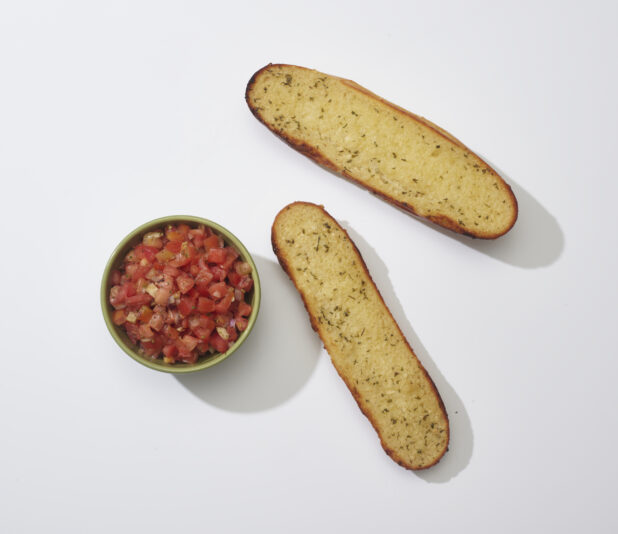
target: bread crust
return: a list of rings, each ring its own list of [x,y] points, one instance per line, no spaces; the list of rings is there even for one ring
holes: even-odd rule
[[[513,206],[512,216],[505,228],[501,231],[492,233],[479,230],[473,231],[445,214],[430,215],[424,216],[418,213],[410,203],[398,200],[392,196],[372,186],[354,175],[327,158],[325,154],[315,147],[277,128],[263,117],[258,107],[253,104],[250,98],[251,92],[259,76],[269,68],[278,67],[288,67],[308,71],[313,71],[305,67],[286,64],[274,64],[270,63],[254,73],[246,86],[245,99],[252,114],[273,133],[293,148],[318,164],[334,172],[395,206],[412,215],[426,219],[438,225],[460,234],[475,238],[488,239],[495,239],[507,233],[514,225],[518,217],[518,205],[517,200],[509,184],[505,182],[493,168],[450,133],[428,120],[386,100],[351,80],[331,75],[330,77],[338,80],[350,89],[363,94],[389,107],[396,112],[411,118],[430,129],[446,141],[459,147],[471,154],[484,166],[495,174],[496,179],[500,181]]]
[[[377,433],[384,451],[397,463],[404,468],[412,470],[420,470],[429,468],[438,463],[448,449],[448,445],[450,438],[450,429],[448,415],[442,399],[432,379],[412,349],[385,302],[374,281],[359,250],[345,229],[325,210],[324,206],[302,201],[296,201],[284,207],[276,216],[271,231],[271,241],[273,250],[282,268],[295,286],[301,297],[313,330],[317,332],[325,347],[337,372],[346,385],[356,401],[361,411],[368,419]],[[418,367],[427,381],[443,415],[446,429],[446,441],[443,449],[432,462],[421,466],[416,466],[407,462],[392,448],[388,445],[371,411],[364,402],[358,391],[343,371],[337,366],[331,352],[336,349],[328,344],[328,340],[308,302],[305,292],[300,288],[295,275],[289,264],[285,255],[280,249],[277,243],[278,236],[276,228],[279,219],[284,212],[298,205],[310,206],[319,208],[325,217],[331,221],[333,225],[342,231],[352,245],[356,258],[366,277],[367,282],[374,287],[382,305],[399,332],[411,357],[418,363]]]

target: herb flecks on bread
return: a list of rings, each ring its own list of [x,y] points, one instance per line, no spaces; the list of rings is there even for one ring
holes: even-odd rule
[[[382,99],[354,82],[297,66],[276,64],[266,66],[254,74],[247,87],[246,100],[253,114],[271,130],[300,152],[405,210],[457,232],[480,238],[494,238],[504,234],[513,226],[517,217],[517,202],[510,188],[491,167],[450,134],[428,121]]]
[[[449,439],[449,422],[444,406],[434,384],[412,350],[389,311],[373,281],[360,254],[346,232],[322,207],[307,203],[296,202],[284,208],[276,217],[272,230],[273,248],[281,264],[301,294],[313,327],[319,334],[337,371],[348,387],[362,410],[377,431],[384,449],[398,464],[410,469],[422,469],[434,465],[445,454]]]

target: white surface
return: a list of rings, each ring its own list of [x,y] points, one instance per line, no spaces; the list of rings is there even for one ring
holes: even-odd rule
[[[618,263],[615,158],[618,133],[615,2],[515,2],[500,6],[493,2],[307,3],[121,2],[3,2],[0,8],[0,174],[2,181],[2,339],[0,473],[0,532],[408,532],[616,532],[618,366],[617,311]],[[511,233],[494,243],[455,237],[403,214],[293,152],[253,118],[244,102],[244,86],[254,71],[270,61],[299,64],[347,77],[446,128],[495,165],[512,185],[520,203],[520,219]],[[276,263],[270,245],[270,225],[279,208],[296,199],[321,203],[350,230],[389,306],[443,395],[452,423],[451,449],[436,468],[416,474],[400,468],[383,453],[375,434],[332,367],[308,321],[297,294]],[[249,341],[234,357],[208,372],[180,379],[143,368],[124,355],[106,331],[98,302],[99,279],[110,252],[127,232],[151,218],[180,212],[214,219],[235,232],[256,256],[265,289],[261,316]]]

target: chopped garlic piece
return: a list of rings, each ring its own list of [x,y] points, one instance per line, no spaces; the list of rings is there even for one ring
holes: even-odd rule
[[[224,340],[228,340],[229,338],[229,334],[225,328],[223,327],[217,327],[216,330],[220,337]]]
[[[154,298],[158,288],[157,287],[154,283],[149,283],[145,288],[145,292],[146,292],[152,296]]]

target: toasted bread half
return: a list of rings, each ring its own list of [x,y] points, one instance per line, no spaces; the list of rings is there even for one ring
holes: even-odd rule
[[[510,188],[496,171],[449,133],[427,120],[382,99],[354,82],[298,66],[271,64],[254,73],[246,88],[246,101],[254,115],[272,131],[297,150],[322,165],[338,173],[402,209],[456,232],[474,237],[490,239],[501,236],[514,225],[518,212],[517,201]]]
[[[313,326],[320,336],[337,371],[378,434],[384,449],[393,460],[409,469],[425,469],[437,463],[447,450],[449,439],[449,423],[445,407],[433,382],[409,345],[378,291],[359,252],[347,233],[321,206],[296,201],[279,212],[272,227],[272,241],[274,252],[301,295]]]

